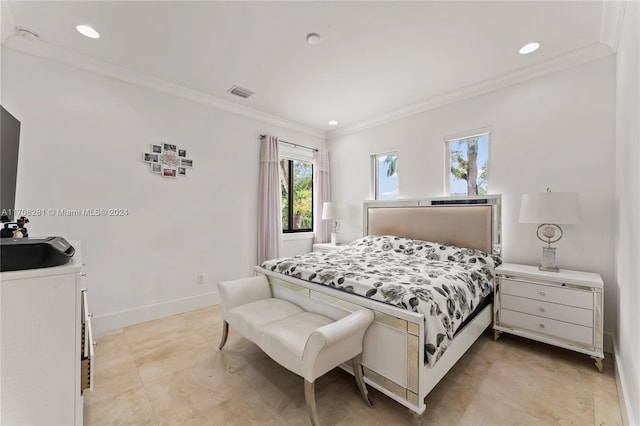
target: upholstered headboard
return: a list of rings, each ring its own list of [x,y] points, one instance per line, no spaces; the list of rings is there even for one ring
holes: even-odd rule
[[[501,197],[493,195],[489,197],[456,199],[451,198],[408,201],[380,202],[364,202],[364,229],[365,235],[393,235],[457,246],[478,249],[489,253],[500,254],[500,205]]]

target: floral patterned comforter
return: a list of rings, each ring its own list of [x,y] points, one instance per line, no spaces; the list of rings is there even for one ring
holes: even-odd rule
[[[326,253],[316,252],[267,261],[262,264],[262,268],[304,280],[332,287],[423,314],[425,318],[425,359],[432,367],[444,353],[458,328],[474,311],[481,301],[493,292],[494,270],[500,260],[482,251],[443,245],[435,243],[392,236],[366,236],[338,250]]]

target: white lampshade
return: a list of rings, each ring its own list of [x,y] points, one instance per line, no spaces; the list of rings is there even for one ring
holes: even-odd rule
[[[545,193],[524,194],[522,198],[519,221],[521,223],[554,224],[575,224],[581,222],[581,215],[579,203],[578,193],[572,192],[543,192]]]
[[[323,206],[322,219],[325,220],[338,220],[347,218],[347,208],[345,204],[333,202],[324,202]]]

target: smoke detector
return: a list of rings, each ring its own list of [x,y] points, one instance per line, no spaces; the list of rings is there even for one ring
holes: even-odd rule
[[[306,36],[306,40],[309,45],[317,45],[321,44],[322,40],[320,34],[316,33],[310,33]]]
[[[232,94],[246,99],[255,93],[245,88],[240,87],[240,86],[235,85],[229,89],[228,92]]]
[[[17,27],[16,29],[17,35],[18,35],[23,38],[30,40],[37,40],[40,36],[35,32],[23,27]]]

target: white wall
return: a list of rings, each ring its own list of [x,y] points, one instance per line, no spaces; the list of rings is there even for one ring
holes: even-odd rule
[[[283,241],[281,246],[280,255],[282,257],[286,257],[293,256],[298,254],[305,253],[312,251],[313,241],[313,233],[301,233],[303,234],[283,235]]]
[[[553,191],[579,191],[583,217],[581,225],[564,226],[565,236],[558,244],[557,264],[563,268],[599,272],[605,280],[605,331],[613,332],[615,323],[616,299],[614,280],[614,153],[615,61],[613,57],[603,59],[486,94],[458,102],[328,141],[332,164],[332,188],[334,200],[349,204],[349,221],[344,221],[342,230],[344,238],[355,239],[362,235],[362,214],[361,201],[369,198],[371,154],[398,150],[399,154],[399,189],[401,198],[408,198],[443,195],[445,170],[444,163],[445,135],[487,126],[491,128],[489,186],[490,193],[503,194],[503,248],[505,261],[539,265],[542,243],[535,237],[536,225],[517,223],[522,193],[541,192],[550,186]]]
[[[82,241],[87,274],[86,281],[97,332],[213,303],[216,299],[215,282],[250,275],[257,258],[257,218],[259,133],[268,133],[309,146],[324,146],[324,140],[165,94],[98,75],[2,47],[2,105],[22,122],[16,203],[17,208],[48,209],[119,208],[128,210],[127,217],[71,217],[30,215],[30,235],[57,235]],[[150,173],[140,154],[162,140],[185,148],[195,164],[186,177],[167,179]],[[197,273],[204,274],[205,284],[196,284]]]
[[[639,127],[640,113],[639,103],[640,93],[640,65],[639,22],[640,8],[638,2],[627,2],[617,54],[616,95],[616,212],[617,220],[615,248],[616,254],[616,275],[618,299],[617,326],[615,337],[617,368],[625,401],[628,424],[636,425],[640,424],[640,328],[638,326],[638,307],[640,303],[640,174],[637,167],[640,162],[640,131]]]

